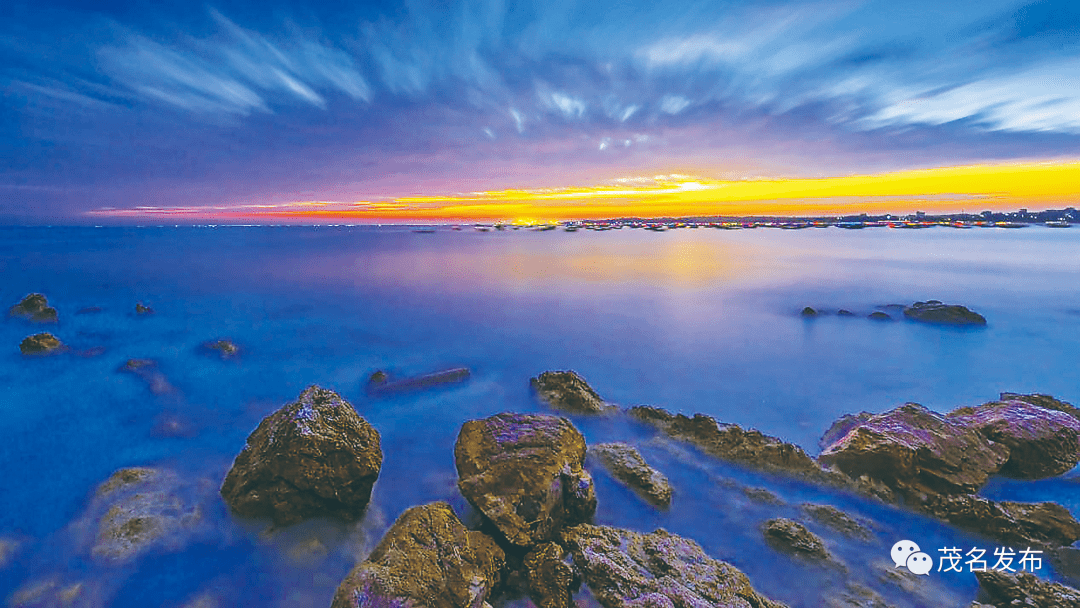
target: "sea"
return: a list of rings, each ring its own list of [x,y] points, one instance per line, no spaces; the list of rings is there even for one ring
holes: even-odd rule
[[[29,293],[43,293],[59,313],[59,323],[39,326],[15,317],[0,320],[0,599],[9,606],[328,607],[338,584],[407,507],[445,499],[468,524],[478,518],[457,490],[453,446],[462,422],[506,411],[551,412],[530,389],[530,379],[547,370],[575,370],[607,401],[621,406],[650,405],[689,415],[701,413],[790,441],[816,456],[822,433],[844,413],[885,411],[911,401],[941,412],[994,400],[1001,392],[1042,393],[1080,404],[1080,229],[992,228],[741,230],[488,230],[391,226],[169,226],[133,227],[0,227],[0,305],[12,306]],[[570,418],[590,442],[627,441],[670,478],[675,492],[670,510],[653,508],[588,460],[598,489],[597,523],[648,532],[660,527],[698,542],[708,554],[743,569],[759,592],[791,606],[870,605],[870,597],[894,606],[965,606],[979,594],[975,575],[965,567],[944,572],[941,548],[984,549],[989,559],[1000,544],[896,507],[716,461],[621,415]],[[216,491],[257,423],[314,384],[339,392],[381,435],[384,464],[364,517],[355,524],[314,520],[283,529],[231,515]],[[183,499],[195,502],[197,523],[124,564],[95,558],[92,548],[101,507],[94,490],[117,469],[143,466],[175,471]],[[765,542],[760,526],[775,516],[795,519],[822,537],[835,559],[826,565],[784,555]],[[1080,516],[1077,471],[1037,483],[993,479],[982,494],[995,499],[1057,502]],[[893,307],[931,299],[965,305],[988,319],[984,328],[941,327],[905,321]],[[459,366],[470,369],[468,381],[385,395],[367,391],[368,377],[378,369],[403,379]],[[806,517],[805,503],[834,505],[865,524],[871,538],[852,540]],[[890,560],[890,547],[910,539],[938,562],[923,576],[905,573]],[[70,348],[57,356],[24,357],[18,343],[37,331],[51,331]],[[227,337],[241,348],[237,357],[224,359],[203,345]],[[121,370],[129,359],[153,360],[151,371],[138,375]],[[1045,559],[1035,573],[1051,580],[1067,580]],[[531,606],[527,597],[503,597],[496,606]],[[597,605],[584,586],[575,596],[580,606]],[[891,312],[892,322],[867,319],[875,311]],[[822,313],[811,319],[799,314],[808,305]],[[154,311],[137,315],[137,302]]]

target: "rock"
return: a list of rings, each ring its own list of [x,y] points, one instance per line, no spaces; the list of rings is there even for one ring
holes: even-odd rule
[[[801,316],[806,317],[816,317],[819,313],[813,308],[808,306],[801,310]]]
[[[846,536],[867,542],[873,540],[873,536],[868,529],[853,518],[835,507],[829,505],[803,504],[802,509],[817,522],[845,535]]]
[[[893,318],[888,314],[884,312],[878,311],[869,314],[867,318],[871,320],[880,321],[893,321]]]
[[[1060,411],[1067,413],[1075,418],[1080,419],[1080,409],[1067,402],[1059,400],[1049,395],[1041,394],[1019,394],[1004,392],[1000,394],[999,401],[1021,401],[1035,405],[1046,409]]]
[[[754,487],[741,487],[743,494],[748,498],[756,502],[773,505],[781,505],[785,502],[774,493],[764,488]]]
[[[504,553],[492,539],[481,532],[466,530],[447,503],[438,502],[408,509],[397,520],[365,561],[356,566],[338,587],[333,599],[332,608],[358,608],[423,606],[427,608],[481,608],[498,580],[505,561]]]
[[[47,298],[43,294],[37,293],[33,293],[24,297],[20,302],[9,309],[9,316],[24,318],[34,322],[45,323],[56,323],[58,320],[58,314],[55,308],[48,305]]]
[[[1067,546],[1080,539],[1080,526],[1067,509],[1055,503],[1047,502],[1041,503],[997,502],[973,495],[935,496],[920,505],[915,505],[918,509],[965,529],[1009,543],[1036,545],[1044,545],[1052,547]]]
[[[172,471],[141,467],[118,470],[98,487],[84,520],[96,520],[96,533],[89,552],[95,560],[112,565],[127,564],[150,550],[177,551],[203,532],[206,525],[203,519],[204,504],[197,491],[193,492],[190,482],[186,482]]]
[[[202,349],[209,352],[214,352],[223,359],[229,359],[237,357],[240,353],[240,349],[231,339],[223,338],[204,343]]]
[[[835,466],[854,479],[864,475],[881,481],[910,501],[921,502],[924,495],[973,493],[984,485],[990,475],[998,471],[1008,458],[1009,449],[1004,445],[988,442],[978,431],[930,411],[918,404],[909,403],[886,413],[875,415],[853,427],[847,434],[825,449],[818,460],[826,465]]]
[[[465,368],[453,368],[451,369],[398,380],[391,380],[386,373],[379,370],[372,374],[367,385],[369,392],[379,395],[412,391],[426,389],[442,385],[460,383],[468,380],[471,375],[470,369]]]
[[[1026,572],[1009,573],[998,570],[975,571],[981,588],[993,605],[1004,607],[1011,606],[1031,606],[1039,608],[1074,608],[1080,605],[1080,591],[1071,587],[1048,581],[1043,581],[1034,575]]]
[[[832,424],[828,430],[823,435],[818,443],[819,447],[823,450],[840,439],[856,426],[872,417],[874,415],[867,412],[862,412],[858,414],[846,414]]]
[[[55,353],[61,351],[64,347],[60,340],[50,333],[42,332],[25,338],[20,345],[20,350],[23,355],[46,355]]]
[[[221,486],[221,494],[235,513],[245,517],[271,517],[276,525],[288,525],[310,517],[332,517],[353,521],[362,514],[369,501],[372,487],[380,472],[382,461],[379,433],[359,415],[347,401],[333,391],[311,386],[302,393],[296,402],[287,405],[265,418],[251,434]]]
[[[748,578],[740,571],[728,563],[708,557],[697,543],[660,529],[648,535],[628,530],[585,524],[566,529],[562,534],[563,543],[570,551],[587,584],[600,604],[606,608],[670,608],[674,607],[779,608],[785,606],[761,595],[753,589]]]
[[[606,403],[599,396],[579,375],[572,371],[561,371],[557,372],[547,371],[530,380],[530,384],[542,400],[552,408],[574,414],[592,414],[610,412],[615,408]]]
[[[606,443],[590,447],[588,451],[595,456],[614,477],[628,486],[652,504],[665,507],[670,505],[672,494],[672,488],[666,476],[646,463],[636,448],[623,443]]]
[[[557,543],[550,542],[538,545],[526,555],[523,561],[530,597],[538,608],[570,608],[574,605],[571,596],[576,583],[573,569],[564,561],[567,556],[567,551]]]
[[[710,455],[756,468],[802,474],[815,478],[826,478],[827,473],[799,447],[755,430],[745,431],[735,424],[719,424],[711,417],[698,413],[692,418],[679,414],[673,415],[659,407],[637,406],[628,411],[631,416],[656,427],[671,437],[690,442]]]
[[[137,315],[149,315],[154,313],[154,309],[150,307],[145,305],[141,302],[138,302],[135,307],[135,311]]]
[[[987,324],[986,319],[981,315],[972,311],[962,305],[948,305],[936,300],[932,300],[924,302],[916,302],[903,310],[904,316],[909,319],[925,323],[944,325],[971,326],[983,326]]]
[[[955,410],[948,415],[949,419],[979,430],[987,439],[1007,446],[1010,450],[1009,458],[1001,468],[1000,474],[1021,479],[1040,479],[1060,475],[1074,468],[1080,460],[1080,420],[1064,412],[1051,410],[1023,401],[990,402],[977,407],[966,407]]]
[[[856,314],[851,311],[844,309],[840,309],[837,311],[837,315],[840,316],[850,317],[855,316],[855,315]]]
[[[586,451],[585,438],[567,419],[545,415],[502,413],[485,419],[468,421],[461,427],[455,448],[455,460],[458,473],[458,486],[463,496],[499,530],[511,544],[525,548],[554,539],[562,527],[588,521],[595,512],[596,500],[591,476],[583,468]]]
[[[767,542],[776,549],[783,552],[820,561],[832,561],[832,557],[819,537],[808,530],[801,524],[785,518],[776,518],[765,522],[762,529]]]

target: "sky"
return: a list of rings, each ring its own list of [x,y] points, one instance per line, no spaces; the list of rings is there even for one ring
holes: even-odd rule
[[[258,222],[519,221],[633,216],[804,214],[1064,208],[1080,200],[1080,3],[1064,0],[745,2],[663,0],[322,2],[236,1],[218,3],[105,1],[7,0],[0,13],[0,223]]]

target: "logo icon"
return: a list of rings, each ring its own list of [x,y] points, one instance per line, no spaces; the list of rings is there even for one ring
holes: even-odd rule
[[[928,575],[933,566],[932,558],[927,554],[923,552],[916,552],[909,555],[905,564],[909,571],[917,575]]]
[[[896,568],[905,567],[908,559],[911,555],[922,552],[920,548],[915,542],[908,540],[901,540],[893,545],[891,552],[891,556]]]

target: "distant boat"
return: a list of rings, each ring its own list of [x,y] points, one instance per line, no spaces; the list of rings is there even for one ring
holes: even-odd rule
[[[490,227],[486,226],[478,225],[473,227],[476,231],[485,232],[490,231]]]
[[[565,228],[564,226],[564,231],[569,232],[576,232],[579,228],[575,226],[566,226]]]
[[[961,221],[957,221],[950,224],[949,225],[954,228],[965,229],[969,229],[973,228],[973,224],[966,222]]]
[[[1050,220],[1045,222],[1045,227],[1060,228],[1067,228],[1071,227],[1070,221],[1066,220]]]
[[[427,234],[434,233],[437,231],[433,228],[419,228],[413,230],[414,233],[418,233]]]
[[[845,229],[862,229],[866,227],[866,224],[863,222],[851,221],[853,222],[835,222],[834,226]]]
[[[1028,226],[1028,224],[1019,222],[1003,221],[994,223],[995,227],[1004,228],[1024,228]]]

